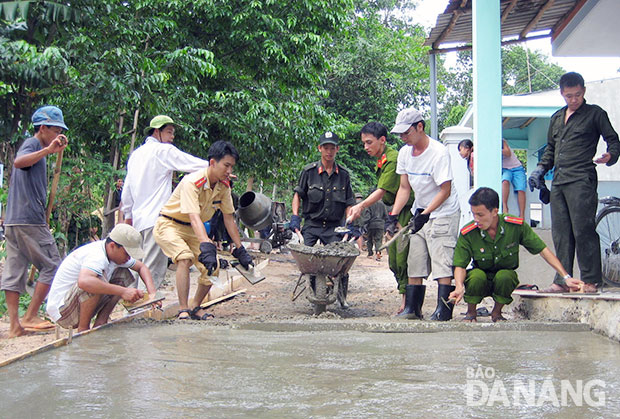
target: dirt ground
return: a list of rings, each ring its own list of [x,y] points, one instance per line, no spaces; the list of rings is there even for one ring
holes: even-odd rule
[[[279,252],[261,256],[269,258],[269,263],[263,271],[266,279],[253,286],[245,280],[243,286],[248,291],[235,297],[207,308],[216,318],[207,321],[218,324],[226,324],[238,321],[268,321],[294,319],[312,316],[313,310],[304,293],[295,302],[290,298],[300,273],[291,254]],[[325,318],[340,319],[362,318],[385,319],[390,318],[400,306],[401,298],[396,288],[396,283],[389,269],[386,255],[379,261],[367,258],[365,252],[357,258],[350,271],[349,291],[348,300],[350,307],[347,311],[340,308],[338,303],[330,305],[321,316]],[[14,357],[56,340],[55,331],[16,338],[8,339],[8,316],[0,319],[0,362]],[[174,285],[175,271],[168,270],[166,280],[160,290],[166,296],[164,307],[175,307],[177,300]],[[426,281],[427,288],[423,314],[428,319],[436,307],[436,287],[435,281]],[[119,318],[127,314],[119,305],[112,318]],[[466,306],[460,305],[455,310],[455,318],[459,319]],[[192,285],[196,282],[197,272],[192,272]],[[60,337],[67,337],[67,330],[61,329]],[[233,269],[227,275],[238,274]],[[223,272],[220,277],[225,278],[227,274]],[[189,296],[193,295],[194,284]],[[480,321],[485,321],[489,318],[481,318]]]

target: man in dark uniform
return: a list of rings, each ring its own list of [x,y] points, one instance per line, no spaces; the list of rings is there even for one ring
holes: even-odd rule
[[[571,72],[563,75],[560,79],[560,91],[567,105],[553,115],[550,122],[547,147],[536,168],[529,178],[530,189],[541,189],[544,184],[544,174],[555,166],[551,192],[552,235],[557,256],[572,276],[574,256],[576,252],[582,279],[585,283],[584,292],[595,292],[602,283],[600,241],[596,232],[595,217],[598,203],[596,163],[610,166],[616,163],[620,154],[620,143],[617,134],[613,128],[605,111],[597,105],[587,104],[584,98],[585,90],[584,80],[580,74]],[[568,290],[563,283],[561,276],[556,275],[553,285],[546,292],[563,292]],[[600,135],[607,143],[607,151],[601,157],[594,159]]]
[[[342,225],[347,211],[355,202],[348,171],[334,161],[338,150],[338,136],[331,132],[327,132],[320,136],[318,148],[321,155],[321,160],[308,165],[302,170],[292,203],[292,214],[289,228],[296,232],[301,231],[305,245],[312,246],[319,240],[324,244],[341,240],[341,236],[335,232],[335,228]],[[348,276],[342,280],[341,292],[338,298],[342,308],[347,308],[346,298],[348,283]],[[304,225],[301,229],[300,206],[304,220]]]
[[[578,290],[584,282],[573,278],[566,271],[558,259],[540,238],[523,219],[498,213],[499,203],[499,195],[493,189],[482,187],[475,191],[469,199],[474,220],[461,229],[454,253],[453,261],[456,289],[450,293],[448,300],[453,299],[458,303],[463,297],[468,304],[468,309],[464,321],[476,322],[476,306],[487,296],[492,296],[495,302],[491,315],[492,321],[506,320],[501,313],[503,306],[512,302],[511,294],[519,283],[516,271],[519,264],[519,245],[523,245],[531,254],[539,254],[562,277],[567,289]],[[473,269],[466,269],[473,259]]]

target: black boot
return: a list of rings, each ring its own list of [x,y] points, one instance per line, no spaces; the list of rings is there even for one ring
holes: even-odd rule
[[[449,285],[438,284],[438,288],[437,305],[435,312],[431,315],[431,320],[442,321],[448,321],[452,319],[454,304],[452,303],[446,303],[442,300],[448,301],[448,298],[451,292],[455,290],[455,286]]]
[[[422,285],[407,285],[405,295],[405,308],[397,317],[408,319],[422,319],[421,308],[424,300],[425,290],[426,286]]]
[[[350,308],[346,301],[348,290],[348,286],[349,276],[348,274],[341,278],[340,286],[338,292],[337,298],[339,302],[342,309],[346,309]]]

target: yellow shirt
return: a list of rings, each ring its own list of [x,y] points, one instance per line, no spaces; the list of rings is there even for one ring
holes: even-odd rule
[[[208,167],[200,170],[187,175],[183,178],[176,188],[168,201],[162,208],[160,213],[184,222],[190,222],[189,214],[198,214],[203,222],[207,221],[212,218],[217,209],[221,210],[223,214],[230,214],[234,213],[234,209],[230,187],[222,182],[218,182],[212,189],[207,176]]]

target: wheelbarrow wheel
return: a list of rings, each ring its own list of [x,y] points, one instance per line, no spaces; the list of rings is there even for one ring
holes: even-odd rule
[[[317,275],[315,279],[315,295],[317,300],[321,301],[326,301],[327,299],[328,287],[327,289],[326,277],[322,275]],[[326,308],[326,304],[314,303],[313,306],[314,311],[314,315],[319,315],[324,312],[325,312]]]
[[[314,304],[313,310],[313,314],[315,315],[319,315],[326,311],[326,305],[324,304]]]

